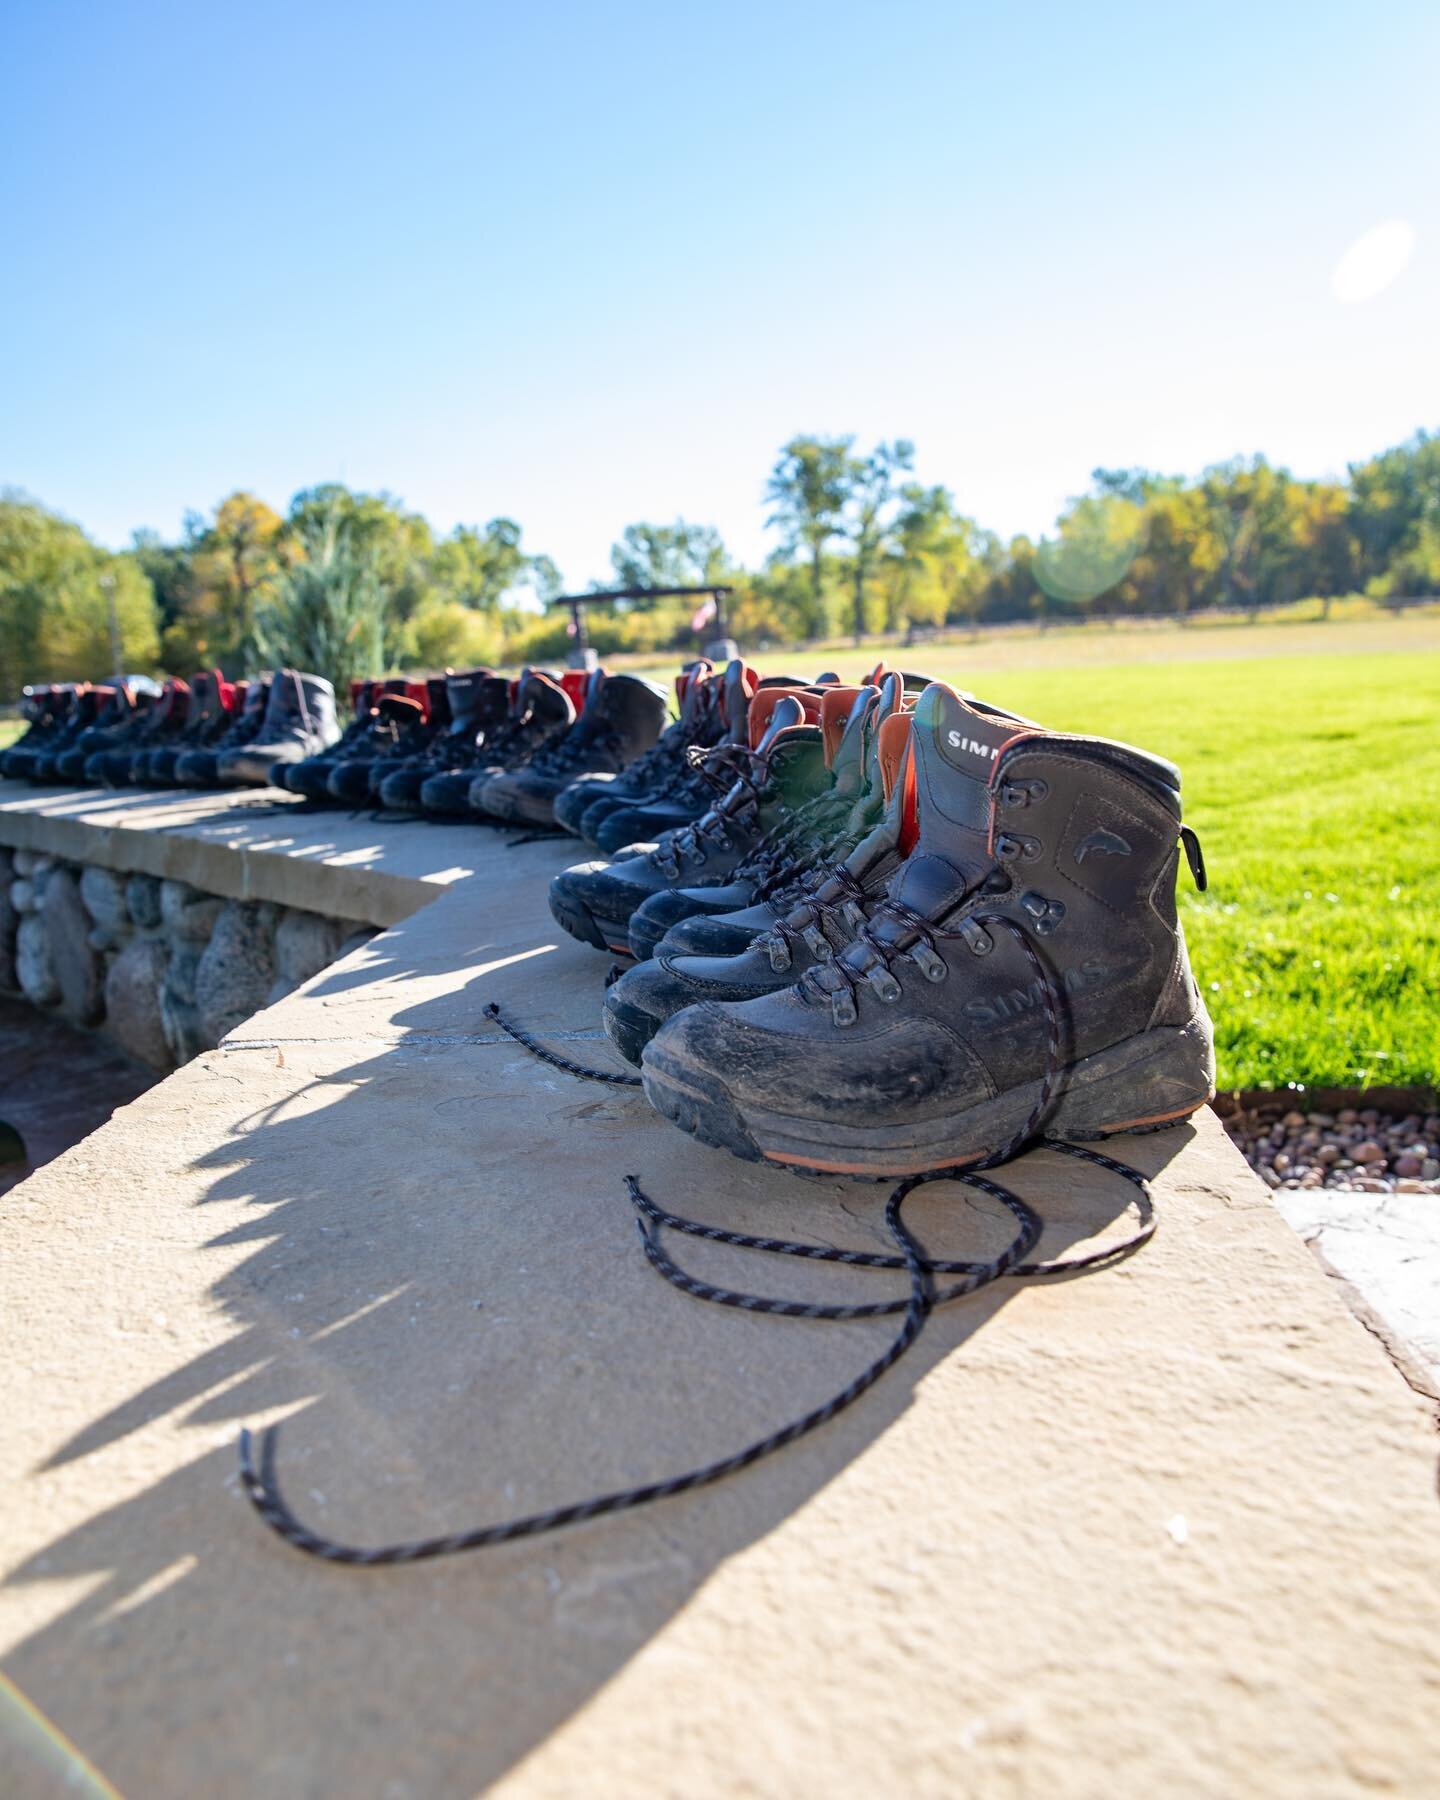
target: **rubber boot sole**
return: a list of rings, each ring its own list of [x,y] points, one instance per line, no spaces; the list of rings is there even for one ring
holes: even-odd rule
[[[812,1174],[896,1178],[976,1162],[1004,1146],[1026,1125],[1040,1097],[1041,1081],[1028,1082],[953,1115],[889,1125],[857,1126],[811,1121],[740,1104],[716,1074],[677,1055],[671,1047],[650,1044],[642,1060],[642,1087],[655,1109],[681,1129],[746,1160],[770,1162]],[[1213,1056],[1206,1031],[1198,1024],[1152,1029],[1068,1066],[1057,1079],[1050,1111],[1041,1123],[1044,1134],[1086,1142],[1129,1131],[1159,1128],[1190,1116],[1214,1097]]]
[[[549,898],[550,908],[557,922],[574,938],[597,949],[630,958],[626,923],[603,920],[572,895],[552,890]]]
[[[665,1021],[628,1002],[616,998],[612,989],[606,993],[602,1016],[602,1024],[609,1039],[629,1063],[640,1067],[644,1048]]]

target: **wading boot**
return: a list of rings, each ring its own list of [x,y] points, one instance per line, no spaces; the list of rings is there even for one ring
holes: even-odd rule
[[[551,910],[559,924],[582,942],[623,954],[628,952],[630,917],[644,901],[685,881],[711,877],[718,887],[727,883],[746,854],[771,832],[783,830],[800,807],[830,786],[818,724],[818,701],[806,692],[774,689],[757,696],[750,706],[751,729],[759,734],[753,749],[729,745],[711,753],[712,770],[733,777],[725,791],[698,821],[663,835],[653,848],[631,856],[577,865],[552,879],[549,894]]]
[[[189,694],[179,731],[165,741],[136,752],[131,761],[130,778],[133,783],[157,787],[170,786],[175,780],[175,769],[181,754],[218,740],[232,724],[236,706],[234,686],[223,678],[219,670],[196,672],[189,681]]]
[[[892,677],[884,687],[836,688],[822,693],[820,722],[825,759],[834,784],[823,800],[811,803],[785,840],[768,845],[738,868],[731,886],[738,904],[725,911],[724,897],[712,888],[674,890],[643,904],[631,921],[632,950],[640,942],[649,955],[663,948],[709,956],[737,954],[785,914],[830,865],[842,861],[878,822],[884,802],[876,756],[878,727],[902,702],[899,677]]]
[[[512,724],[512,690],[516,686],[502,676],[480,671],[448,679],[453,685],[451,696],[452,713],[464,728],[450,731],[437,745],[433,764],[420,783],[415,804],[429,815],[466,816],[469,812],[469,790],[478,773],[486,766],[503,762],[503,741]]]
[[[580,719],[561,745],[540,754],[523,768],[495,776],[484,791],[484,808],[492,817],[541,827],[555,824],[555,798],[578,776],[593,772],[618,774],[656,744],[667,721],[666,693],[656,684],[633,675],[612,675],[598,669],[592,674]]]
[[[660,942],[653,957],[630,968],[606,989],[603,1020],[607,1034],[629,1061],[639,1063],[644,1046],[668,1017],[700,1001],[738,1002],[791,986],[809,967],[844,948],[884,894],[886,884],[901,860],[902,772],[909,748],[910,716],[897,711],[871,733],[872,772],[881,816],[850,853],[834,866],[817,865],[809,892],[778,917],[766,903],[739,913],[682,922],[677,937],[689,925],[723,925],[732,920],[745,921],[747,929],[737,948],[696,955],[674,947],[670,935]],[[750,912],[760,921],[751,926]]]
[[[920,698],[911,728],[915,807],[903,816],[902,847],[914,846],[850,945],[780,992],[733,1004],[700,1003],[671,1016],[643,1050],[643,1085],[654,1106],[684,1130],[737,1154],[817,1172],[887,1177],[945,1168],[1015,1149],[1039,1133],[1083,1140],[1183,1119],[1208,1101],[1215,1081],[1211,1027],[1190,971],[1174,898],[1182,842],[1198,885],[1204,878],[1195,836],[1180,824],[1179,773],[1161,758],[1106,740],[1056,734],[989,718],[937,683]]]
[[[364,726],[346,755],[331,761],[325,785],[330,801],[361,808],[371,802],[377,771],[381,779],[402,763],[409,748],[425,741],[428,692],[425,683],[404,683],[377,694]]]
[[[650,846],[665,832],[693,822],[706,812],[716,797],[716,783],[706,769],[704,755],[686,755],[666,789],[632,806],[602,800],[584,814],[581,833],[608,857],[636,845]],[[761,678],[737,658],[721,674],[713,675],[699,698],[708,716],[695,730],[694,749],[699,752],[731,743],[743,746],[749,743],[748,707],[756,692],[769,688],[796,690],[810,686],[802,680],[788,677]]]
[[[438,681],[443,691],[443,700],[432,699],[430,718],[431,735],[424,749],[399,766],[381,773],[372,786],[381,807],[402,811],[419,811],[424,783],[434,775],[453,772],[474,749],[482,725],[481,704],[487,681],[495,680],[488,670],[478,669],[431,680],[432,695]]]
[[[372,763],[369,776],[369,798],[372,806],[383,806],[382,791],[386,784],[396,777],[402,778],[400,792],[405,792],[409,785],[405,778],[420,772],[429,772],[428,759],[436,743],[453,725],[447,678],[441,675],[414,685],[411,690],[420,699],[422,714],[419,723],[401,737],[393,752]],[[413,785],[413,796],[418,799],[419,779]]]
[[[559,678],[537,668],[523,670],[512,697],[510,722],[483,751],[476,771],[470,778],[467,793],[468,816],[494,824],[500,817],[489,812],[484,797],[491,782],[525,767],[557,748],[576,727],[588,677],[581,671],[567,671]]]
[[[265,673],[236,684],[231,722],[213,743],[200,748],[182,750],[176,758],[172,777],[179,786],[209,788],[218,787],[217,766],[221,754],[253,742],[263,725],[268,702],[271,677]]]
[[[86,684],[77,689],[58,730],[52,734],[33,752],[28,777],[32,782],[44,784],[59,781],[58,765],[60,758],[76,747],[84,733],[94,725],[109,701],[112,691],[109,686]]]
[[[0,755],[0,773],[9,779],[27,780],[43,750],[58,743],[69,722],[76,697],[76,689],[62,686],[27,687],[22,700],[22,715],[28,722],[28,728],[19,740]]]
[[[147,678],[128,677],[100,690],[106,696],[91,725],[81,732],[73,745],[54,758],[51,778],[79,784],[87,781],[86,765],[97,752],[123,746],[146,720],[161,691],[158,685]]]
[[[592,805],[611,809],[631,804],[663,791],[684,768],[686,748],[695,741],[694,728],[703,713],[704,680],[711,673],[711,665],[703,660],[686,664],[674,681],[678,717],[664,728],[655,744],[621,771],[593,770],[578,775],[556,796],[553,808],[554,822],[565,830],[581,836],[581,819]]]
[[[914,677],[893,671],[884,674],[878,702],[860,716],[864,736],[859,758],[865,774],[850,814],[838,820],[822,818],[815,838],[781,846],[755,886],[752,901],[737,912],[694,911],[675,919],[682,896],[661,896],[639,908],[631,923],[632,949],[642,936],[664,926],[655,948],[709,957],[738,954],[807,896],[818,880],[832,872],[880,821],[884,803],[884,780],[876,764],[877,734],[887,720],[915,702]],[[853,718],[834,757],[838,796],[854,790],[853,773],[846,773],[847,756],[855,755]],[[989,716],[1027,726],[1032,722],[966,694],[965,701]],[[891,736],[891,743],[908,742],[908,725],[904,734]],[[712,903],[715,895],[698,896]]]
[[[859,828],[851,831],[852,815],[864,785],[864,725],[877,701],[877,689],[836,686],[807,690],[816,696],[823,757],[832,778],[749,850],[724,879],[690,879],[648,897],[631,916],[628,939],[631,954],[642,961],[652,955],[660,942],[689,923],[697,933],[701,917],[718,918],[750,913],[737,932],[717,928],[723,938],[700,939],[707,949],[738,950],[748,941],[747,924],[761,930],[784,912],[807,875],[821,859],[844,857],[873,822],[879,799]]]
[[[328,678],[289,669],[276,672],[269,685],[265,714],[256,735],[251,741],[216,751],[215,777],[223,786],[267,785],[275,765],[300,762],[338,740],[340,732],[336,719],[334,689]]]
[[[87,759],[85,769],[86,779],[97,784],[118,787],[132,784],[136,779],[136,764],[143,764],[153,749],[177,742],[186,720],[190,696],[190,685],[182,679],[172,677],[163,682],[160,694],[145,708],[138,707],[110,747],[93,752]]]
[[[378,744],[389,744],[394,741],[387,736],[378,740],[373,735],[377,707],[387,693],[407,697],[409,684],[402,678],[364,680],[356,684],[352,699],[353,715],[340,738],[323,750],[298,762],[276,766],[271,773],[271,784],[303,797],[313,805],[324,806],[337,804],[329,786],[330,778],[337,766],[355,760],[368,763]]]

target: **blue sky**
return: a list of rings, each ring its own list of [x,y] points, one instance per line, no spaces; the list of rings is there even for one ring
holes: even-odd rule
[[[656,5],[94,5],[8,0],[0,81],[0,483],[23,487],[113,545],[248,486],[280,508],[297,488],[330,478],[396,493],[442,528],[509,513],[577,586],[606,572],[609,543],[630,520],[714,522],[747,560],[767,550],[761,487],[780,443],[800,430],[915,439],[920,476],[952,486],[964,508],[1001,532],[1043,532],[1096,464],[1142,463],[1177,473],[1259,448],[1305,475],[1324,475],[1440,419],[1440,160],[1433,116],[1440,13],[1433,5],[993,6],[933,3]],[[1408,223],[1416,246],[1405,270],[1374,298],[1342,302],[1331,281],[1346,246],[1386,220]]]

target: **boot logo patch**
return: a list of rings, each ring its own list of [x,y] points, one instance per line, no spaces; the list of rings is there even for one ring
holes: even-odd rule
[[[992,763],[998,755],[998,746],[990,746],[977,741],[955,730],[949,730],[946,735],[950,747],[966,751]]]
[[[1083,864],[1087,855],[1096,854],[1127,857],[1132,854],[1132,847],[1125,839],[1114,832],[1102,827],[1092,831],[1075,846],[1074,859],[1077,865]]]

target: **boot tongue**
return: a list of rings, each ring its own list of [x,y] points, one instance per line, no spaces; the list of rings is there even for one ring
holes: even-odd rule
[[[935,682],[924,690],[915,708],[912,735],[918,839],[895,896],[920,911],[930,911],[939,874],[921,868],[930,858],[943,859],[968,887],[981,878],[993,861],[989,843],[991,777],[1002,747],[1028,730],[1016,720],[992,718],[970,706],[951,688]]]
[[[878,689],[866,686],[860,689],[851,705],[836,747],[830,759],[836,793],[850,799],[858,798],[866,782],[868,754],[872,738],[871,727],[880,697]]]

